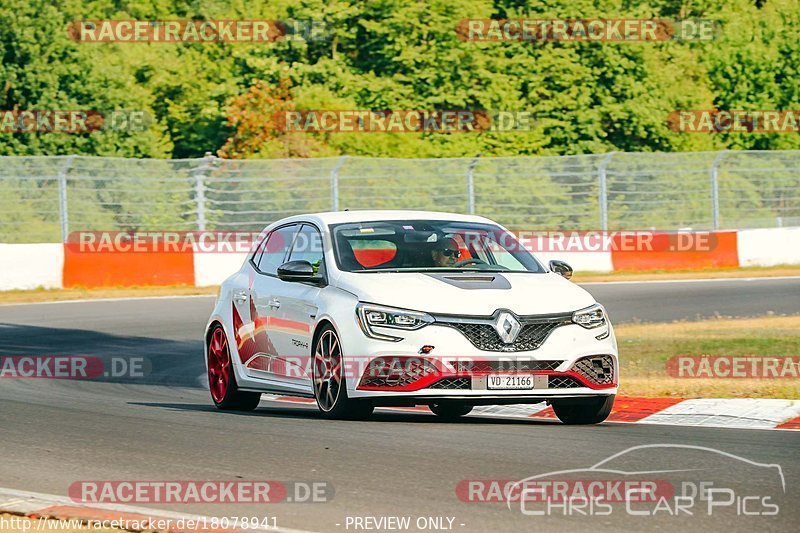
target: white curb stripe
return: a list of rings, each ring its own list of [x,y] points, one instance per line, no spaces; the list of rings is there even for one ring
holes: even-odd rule
[[[674,405],[639,422],[643,423],[691,426],[723,427],[766,429],[773,429],[781,423],[793,418],[800,416],[800,400],[760,399],[690,399]]]
[[[776,429],[778,425],[794,418],[800,417],[800,400],[770,399],[687,399],[637,421],[611,420],[612,423],[642,423],[663,425],[747,429]],[[535,404],[525,404],[478,406],[468,416],[494,417],[526,419],[548,408],[545,402]],[[315,407],[312,402],[296,402],[284,399],[278,395],[264,394],[264,399],[270,401]],[[380,407],[381,410],[407,411],[402,408]]]
[[[501,405],[477,406],[471,414],[480,416],[497,417],[522,418],[527,418],[534,414],[544,410],[548,407],[544,402],[534,404],[523,404]]]

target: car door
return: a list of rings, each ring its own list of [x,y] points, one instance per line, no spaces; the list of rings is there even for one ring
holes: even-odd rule
[[[282,365],[276,363],[285,352],[286,348],[282,344],[273,321],[274,311],[277,307],[276,298],[281,283],[277,276],[277,268],[285,262],[296,233],[301,225],[294,223],[277,228],[270,232],[259,251],[255,254],[251,265],[255,271],[250,286],[248,298],[248,316],[250,316],[252,345],[245,353],[249,360],[245,364],[249,376],[270,381],[274,385],[286,384],[285,373],[281,371]]]
[[[311,386],[311,346],[313,329],[318,311],[318,299],[323,286],[308,282],[291,282],[278,280],[278,288],[275,298],[277,306],[273,307],[271,321],[274,325],[273,331],[277,339],[276,344],[281,347],[287,372],[294,374],[301,372],[305,382]],[[326,270],[324,261],[322,236],[319,230],[311,223],[304,223],[296,235],[287,260],[292,261],[301,260],[308,261],[322,277],[326,279]]]

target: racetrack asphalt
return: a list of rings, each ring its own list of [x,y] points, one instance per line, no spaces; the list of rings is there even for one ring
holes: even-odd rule
[[[146,378],[91,381],[0,379],[0,487],[64,495],[72,483],[83,480],[236,480],[327,481],[334,487],[335,497],[327,503],[145,505],[196,514],[223,516],[276,516],[278,526],[317,531],[354,531],[346,517],[411,516],[453,517],[455,531],[514,531],[535,529],[605,531],[680,528],[711,531],[752,530],[793,531],[800,516],[800,434],[793,432],[607,423],[598,426],[570,427],[548,421],[472,418],[445,424],[426,412],[377,412],[369,422],[320,420],[314,408],[262,400],[259,410],[246,414],[216,412],[202,387],[202,332],[214,299],[210,297],[173,298],[0,306],[0,356],[69,354],[146,358],[152,365]],[[675,487],[702,482],[733,490],[734,504],[714,507],[709,518],[707,501],[678,517],[661,510],[656,516],[632,516],[621,503],[607,516],[584,516],[586,510],[551,509],[550,516],[533,516],[497,503],[462,502],[455,490],[463,480],[514,480],[564,469],[586,468],[632,446],[670,444],[717,449],[733,456],[688,448],[639,450],[617,462],[620,472],[660,471],[639,476],[671,481]],[[585,286],[609,311],[614,322],[688,320],[713,316],[755,316],[767,313],[794,314],[800,313],[800,279],[590,284]],[[785,492],[771,469],[746,462],[780,465],[785,481]],[[764,502],[780,502],[778,516],[742,516],[746,512],[769,512],[772,508]],[[587,473],[574,473],[572,479],[588,479]]]

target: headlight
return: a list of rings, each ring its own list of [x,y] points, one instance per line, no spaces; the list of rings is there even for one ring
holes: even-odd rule
[[[575,312],[572,317],[573,322],[585,328],[590,329],[602,326],[606,324],[606,319],[604,310],[602,306],[598,304],[595,304],[585,309],[581,310]]]
[[[368,337],[385,340],[398,341],[402,338],[376,333],[373,328],[378,327],[392,328],[403,330],[415,330],[423,327],[433,322],[434,318],[425,313],[414,311],[394,308],[372,304],[360,303],[356,305],[356,312],[359,324],[364,332]]]

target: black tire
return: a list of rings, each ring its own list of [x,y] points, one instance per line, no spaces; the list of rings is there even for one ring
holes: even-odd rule
[[[473,406],[461,403],[443,403],[441,404],[430,404],[429,407],[432,412],[444,420],[455,420],[464,416],[471,412],[473,408]]]
[[[314,342],[312,349],[312,375],[314,395],[321,414],[323,418],[334,419],[362,420],[369,418],[374,409],[373,403],[368,400],[350,399],[347,394],[347,381],[346,376],[342,371],[341,361],[343,356],[338,335],[332,325],[326,324],[320,330]]]
[[[607,419],[612,409],[616,395],[608,395],[588,398],[584,399],[576,399],[561,401],[552,401],[552,407],[557,417],[565,424],[576,425],[597,424],[602,422]]]
[[[256,409],[261,399],[261,393],[240,391],[238,387],[233,369],[226,335],[223,328],[217,323],[208,337],[207,351],[208,355],[208,367],[209,389],[212,399],[216,407],[221,410],[244,411],[252,411]],[[222,364],[221,359],[226,359],[227,363]]]

